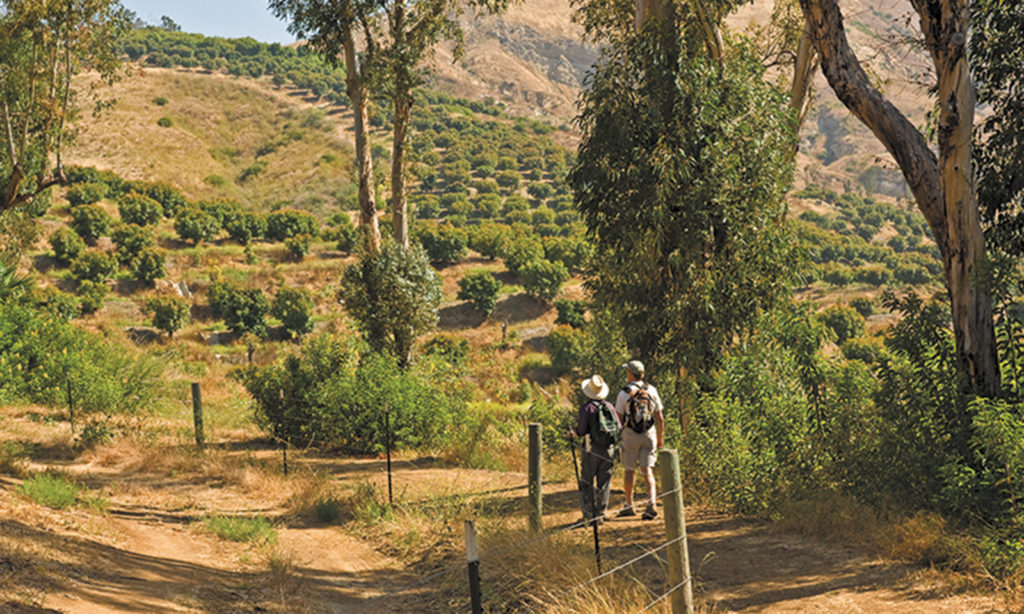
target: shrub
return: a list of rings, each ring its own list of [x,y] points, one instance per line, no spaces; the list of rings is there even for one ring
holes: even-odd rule
[[[288,238],[284,240],[285,245],[292,257],[299,261],[303,260],[305,256],[310,253],[312,245],[312,236],[308,234],[300,234]]]
[[[51,236],[49,241],[54,254],[55,259],[66,267],[86,249],[85,241],[75,232],[69,228],[62,226],[55,231]]]
[[[294,288],[285,286],[278,291],[274,298],[270,314],[281,321],[285,329],[292,338],[299,337],[313,330],[312,315],[314,304],[308,293],[300,288]]]
[[[166,257],[164,251],[154,247],[146,247],[140,251],[132,263],[132,274],[134,279],[144,284],[152,286],[155,280],[166,276]]]
[[[229,236],[235,241],[242,245],[247,245],[254,239],[263,237],[267,231],[267,222],[265,217],[257,213],[249,211],[238,211],[224,226]]]
[[[39,473],[23,481],[16,489],[18,493],[41,505],[60,510],[69,508],[77,502],[80,488],[77,484],[59,476],[48,473]]]
[[[858,360],[869,365],[875,364],[881,360],[886,354],[883,344],[876,339],[861,336],[848,339],[840,345],[841,352],[846,360]]]
[[[132,184],[135,191],[158,202],[161,206],[163,210],[163,215],[168,218],[175,217],[180,210],[186,205],[186,198],[178,189],[164,182],[136,182]]]
[[[74,207],[86,204],[93,204],[105,198],[109,194],[109,189],[107,185],[103,183],[93,183],[82,183],[71,186],[66,193],[66,198],[71,206]]]
[[[97,250],[88,250],[82,254],[71,263],[71,273],[74,278],[80,281],[87,280],[95,282],[101,282],[112,276],[117,269],[116,261],[109,253]]]
[[[553,262],[560,262],[567,268],[571,270],[581,270],[593,252],[593,246],[583,236],[572,236],[570,237],[548,237],[543,240],[546,259]]]
[[[568,325],[576,329],[580,329],[584,327],[585,323],[586,301],[566,299],[560,299],[553,302],[558,313],[555,324],[561,324]]]
[[[242,289],[225,282],[218,282],[211,283],[209,294],[209,302],[215,313],[224,320],[229,329],[236,333],[251,333],[263,338],[266,334],[266,326],[265,319],[270,310],[270,304],[259,288],[249,289]]]
[[[509,227],[501,224],[486,224],[476,227],[470,231],[468,243],[469,247],[486,257],[493,260],[502,253],[506,245],[512,240],[513,234]]]
[[[438,334],[423,345],[423,353],[428,356],[436,357],[441,359],[453,366],[459,366],[463,365],[468,357],[470,350],[470,346],[469,341],[455,335],[447,334]]]
[[[118,263],[122,266],[131,267],[145,248],[153,247],[155,243],[151,231],[133,224],[119,224],[112,233],[111,238],[116,247],[115,253]]]
[[[336,235],[336,249],[346,253],[351,253],[356,247],[358,240],[358,231],[347,214],[341,214],[336,217],[334,225],[334,231]]]
[[[560,326],[551,331],[548,337],[548,345],[552,366],[557,373],[565,373],[581,367],[583,363],[586,349],[586,338],[583,332],[569,326]]]
[[[220,231],[221,226],[215,217],[197,206],[186,206],[178,215],[174,223],[174,229],[182,240],[191,241],[196,245],[212,238]]]
[[[468,240],[467,234],[460,229],[446,225],[433,228],[425,228],[420,234],[419,239],[431,261],[440,263],[449,264],[459,262],[465,257]]]
[[[81,310],[83,314],[90,314],[95,312],[102,308],[106,296],[109,292],[107,285],[101,282],[95,282],[87,279],[80,282],[78,289],[78,295],[80,299]]]
[[[870,316],[874,313],[874,302],[870,297],[854,297],[850,302],[850,306],[856,310],[862,317],[866,318]]]
[[[509,270],[517,274],[523,266],[530,262],[541,260],[544,258],[544,250],[543,245],[537,237],[531,234],[527,234],[517,233],[505,246],[502,255]]]
[[[47,287],[35,290],[32,295],[32,301],[39,308],[65,321],[73,319],[81,313],[81,307],[80,302],[76,297],[53,286]]]
[[[492,312],[496,304],[498,295],[502,285],[492,274],[486,271],[480,271],[467,274],[459,280],[459,286],[458,299],[471,301],[476,309],[487,315]]]
[[[437,310],[442,298],[440,278],[431,267],[424,250],[412,246],[407,250],[389,242],[375,257],[365,257],[345,270],[339,294],[348,312],[358,324],[369,344],[378,351],[386,351],[396,355],[404,366],[410,363],[413,344],[416,336],[436,325],[438,316]]]
[[[569,279],[569,274],[565,266],[558,262],[554,263],[539,259],[522,266],[517,273],[522,281],[526,293],[538,299],[549,301],[557,295],[563,283]]]
[[[165,106],[168,102],[167,98],[160,96],[153,98],[154,105],[155,104],[158,106]]]
[[[173,126],[173,120],[170,118],[165,116],[157,119],[157,125],[164,128],[168,128]]]
[[[850,284],[853,280],[853,273],[850,268],[840,264],[829,263],[822,274],[823,281],[836,286],[844,286]]]
[[[205,519],[204,525],[209,531],[222,538],[233,542],[272,544],[277,542],[277,533],[266,518],[261,517],[251,518],[232,516],[217,516]]]
[[[219,198],[213,200],[200,202],[198,205],[201,209],[216,219],[221,228],[233,220],[243,211],[240,204],[236,201],[224,198]]]
[[[899,261],[896,265],[893,274],[896,280],[909,285],[920,285],[928,283],[934,280],[930,272],[922,265],[912,262]]]
[[[893,280],[893,273],[889,269],[882,265],[865,265],[856,268],[853,272],[854,278],[857,282],[878,286],[891,284]]]
[[[283,209],[270,213],[267,217],[267,238],[274,241],[283,241],[291,237],[302,234],[313,236],[317,234],[317,221],[311,214],[297,210]]]
[[[842,345],[846,340],[864,335],[865,319],[853,308],[843,304],[835,304],[824,310],[819,316],[821,322],[835,334],[837,345]]]
[[[123,222],[140,226],[155,224],[161,220],[164,214],[162,206],[156,200],[135,192],[130,192],[121,198],[118,205],[120,215]]]
[[[172,338],[174,333],[184,327],[190,320],[190,305],[184,298],[173,296],[167,297],[157,297],[150,299],[147,303],[147,309],[151,314],[153,326],[167,333]]]
[[[518,189],[521,180],[519,172],[515,170],[503,170],[496,175],[495,180],[500,187],[506,190],[511,191]]]
[[[83,205],[73,209],[71,213],[72,217],[71,227],[88,245],[94,245],[99,238],[109,232],[112,224],[112,220],[105,210],[97,205]]]

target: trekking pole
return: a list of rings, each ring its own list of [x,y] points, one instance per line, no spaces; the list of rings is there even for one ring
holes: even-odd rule
[[[389,414],[389,408],[386,402],[384,406],[385,428],[386,454],[387,462],[388,485],[389,505],[393,505],[392,474],[391,451],[391,434]]]
[[[569,445],[572,455],[573,461],[573,465],[577,483],[578,489],[581,485],[580,470],[579,470],[576,452],[576,447],[571,437],[568,440]]]
[[[594,513],[596,510],[596,504],[594,492],[594,482],[589,483],[591,510],[592,515],[590,519],[593,528],[593,532],[595,553],[595,558],[598,574],[602,574],[602,569],[597,521]],[[573,459],[573,464],[577,482],[578,488],[582,488],[583,484],[580,475],[580,470],[578,466],[576,451],[576,445],[570,437],[569,443]]]

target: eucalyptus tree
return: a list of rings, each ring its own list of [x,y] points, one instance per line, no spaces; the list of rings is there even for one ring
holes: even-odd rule
[[[975,392],[991,397],[999,393],[1000,377],[996,351],[990,290],[979,279],[987,255],[977,197],[973,145],[976,97],[969,61],[970,0],[910,0],[918,17],[925,50],[929,53],[936,75],[937,121],[936,129],[937,153],[924,134],[872,84],[848,42],[838,0],[799,0],[821,62],[822,69],[831,87],[847,108],[868,127],[892,155],[905,176],[919,208],[929,224],[943,259],[946,286],[951,300],[953,325],[960,368]],[[1019,65],[1013,70],[1019,80]]]

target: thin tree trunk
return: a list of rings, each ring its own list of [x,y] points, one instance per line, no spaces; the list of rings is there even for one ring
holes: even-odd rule
[[[363,247],[366,255],[371,256],[380,252],[381,238],[377,217],[371,153],[368,142],[369,128],[366,106],[366,89],[356,54],[354,38],[349,30],[345,37],[344,52],[347,75],[347,92],[352,104],[354,117],[356,156],[358,165],[360,226],[363,238]]]
[[[848,44],[837,0],[799,0],[822,62],[822,69],[839,99],[872,131],[897,161],[942,253],[948,291],[951,299],[957,354],[962,373],[967,376],[974,391],[994,397],[1000,389],[990,293],[973,278],[985,253],[975,191],[970,141],[975,101],[966,58],[966,0],[913,0],[938,75],[940,103],[939,140],[940,157],[936,157],[919,131],[871,84]]]
[[[411,104],[400,97],[394,101],[395,108],[393,141],[391,167],[392,205],[392,223],[394,231],[394,237],[403,250],[407,250],[409,246],[409,239],[407,205],[407,198],[405,186],[405,147],[406,135],[410,118]]]
[[[796,114],[796,124],[795,131],[798,137],[807,116],[812,98],[811,93],[813,85],[813,75],[817,65],[817,53],[814,47],[809,27],[806,23],[799,40],[791,90],[790,107]]]

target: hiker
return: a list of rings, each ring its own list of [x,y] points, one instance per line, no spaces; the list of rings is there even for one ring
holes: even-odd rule
[[[603,522],[609,499],[616,440],[620,429],[620,423],[613,407],[606,399],[610,389],[602,377],[596,374],[581,382],[581,389],[587,400],[578,410],[576,429],[569,431],[570,443],[576,445],[572,438],[588,435],[589,447],[583,448],[581,473],[579,483],[580,499],[584,522],[593,519],[599,523]],[[596,477],[596,493],[593,483]]]
[[[648,499],[647,506],[641,517],[646,521],[657,517],[655,484],[653,470],[656,459],[656,452],[663,444],[664,423],[662,402],[656,389],[644,381],[645,366],[638,360],[632,360],[621,366],[626,370],[627,384],[618,394],[615,405],[615,411],[622,425],[621,458],[625,471],[624,482],[625,506],[617,516],[636,516],[633,499],[636,468],[638,464],[642,469],[647,488]]]

